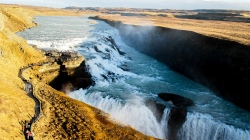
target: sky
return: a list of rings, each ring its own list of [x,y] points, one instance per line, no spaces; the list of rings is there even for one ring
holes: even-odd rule
[[[197,9],[220,9],[241,10],[250,10],[250,0],[0,0],[0,3],[11,4],[19,4],[32,5],[41,6],[52,7],[61,8],[70,6],[87,7],[121,7],[140,8],[163,9],[186,9],[190,10]]]

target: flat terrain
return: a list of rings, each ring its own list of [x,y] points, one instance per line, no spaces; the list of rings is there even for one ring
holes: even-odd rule
[[[166,17],[155,15],[151,15],[154,13],[150,13],[150,15],[140,15],[126,16],[119,14],[111,15],[113,14],[103,14],[98,16],[99,18],[111,21],[120,21],[126,24],[138,25],[151,26],[157,26],[169,28],[173,29],[191,31],[207,36],[209,36],[221,39],[229,40],[241,43],[241,44],[250,45],[250,23],[246,22],[234,21],[210,20],[199,19],[195,19],[179,18],[169,13],[165,13]]]
[[[22,5],[25,11],[34,16],[39,15],[46,15],[75,16],[88,15],[90,16],[99,15],[99,19],[100,18],[112,21],[120,21],[126,24],[139,25],[154,26],[158,26],[180,30],[184,30],[191,31],[202,34],[208,36],[215,37],[221,39],[229,40],[241,43],[241,44],[250,45],[250,11],[211,10],[168,10],[146,9],[122,8],[96,8],[86,7],[88,8],[80,7],[67,7],[63,9],[59,9],[43,7],[25,6]],[[9,6],[14,6],[12,5],[6,5]]]

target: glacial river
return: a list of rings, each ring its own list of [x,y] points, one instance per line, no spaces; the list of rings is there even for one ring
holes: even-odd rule
[[[250,113],[217,96],[207,88],[170,69],[165,65],[152,58],[137,51],[130,46],[127,46],[120,38],[118,30],[101,21],[97,21],[91,20],[86,17],[51,17],[41,16],[34,19],[39,25],[38,27],[26,30],[17,34],[25,38],[29,44],[36,45],[41,49],[66,51],[71,50],[76,51],[85,56],[87,67],[96,84],[87,89],[81,89],[67,94],[72,98],[79,100],[96,107],[110,114],[114,119],[132,126],[139,131],[147,135],[163,139],[167,139],[167,122],[170,109],[173,104],[170,102],[166,102],[157,97],[157,93],[166,92],[177,94],[192,99],[196,105],[188,108],[188,112],[186,120],[179,132],[177,136],[179,140],[250,140]],[[154,105],[146,103],[149,100],[153,100],[158,103],[164,104],[166,107],[161,118],[157,119],[153,113],[158,111],[152,111]],[[110,41],[110,38],[114,39],[119,49],[126,54],[119,53],[118,49],[114,47]]]

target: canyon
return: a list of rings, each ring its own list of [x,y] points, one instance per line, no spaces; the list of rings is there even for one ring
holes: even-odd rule
[[[69,97],[64,93],[51,87],[49,84],[53,85],[53,80],[65,74],[78,78],[71,78],[71,84],[76,86],[73,88],[88,87],[91,83],[90,78],[80,71],[85,69],[84,56],[78,56],[68,61],[58,61],[54,58],[50,57],[34,46],[29,46],[25,40],[14,33],[20,31],[33,27],[38,25],[32,21],[34,15],[63,15],[69,11],[59,10],[61,9],[40,8],[41,11],[32,10],[32,8],[23,6],[23,9],[15,5],[1,5],[1,12],[2,16],[1,20],[0,41],[0,48],[1,56],[0,63],[1,68],[0,75],[1,79],[0,92],[0,114],[2,123],[0,125],[0,133],[2,138],[7,139],[25,139],[25,138],[22,132],[22,123],[26,120],[31,120],[35,113],[35,101],[26,94],[25,84],[19,76],[21,73],[25,80],[32,84],[34,96],[40,101],[40,113],[38,118],[34,124],[31,127],[35,139],[62,139],[66,138],[73,139],[144,139],[155,139],[145,135],[124,124],[116,122],[106,113],[98,109],[79,101],[73,99]],[[76,15],[73,11],[69,15]],[[80,86],[79,82],[84,82]],[[58,82],[56,79],[54,83]]]
[[[34,93],[41,103],[41,116],[32,127],[36,139],[63,139],[67,138],[72,139],[154,139],[135,130],[131,127],[115,121],[110,115],[96,108],[74,99],[67,96],[67,92],[81,88],[88,88],[93,82],[89,74],[80,72],[86,71],[85,58],[76,54],[72,59],[66,61],[53,58],[48,52],[45,53],[33,46],[29,46],[26,40],[16,35],[16,32],[37,26],[35,22],[32,21],[34,16],[45,15],[61,15],[74,16],[94,14],[102,15],[93,19],[103,20],[114,27],[118,29],[121,37],[125,43],[132,46],[139,51],[164,63],[172,69],[208,87],[218,95],[232,102],[242,108],[250,110],[246,102],[250,99],[248,94],[249,90],[248,88],[250,77],[249,73],[250,67],[249,30],[249,23],[234,22],[179,19],[171,14],[156,16],[140,13],[124,13],[120,15],[112,15],[108,14],[112,9],[105,14],[93,8],[95,10],[61,9],[14,5],[1,5],[0,32],[0,64],[1,69],[0,74],[1,79],[0,92],[0,114],[2,122],[0,125],[0,133],[2,137],[10,139],[24,139],[21,129],[20,122],[31,119],[35,111],[35,102],[25,93],[25,84],[19,77],[20,68],[31,66],[23,72],[23,75],[33,86]],[[63,55],[54,51],[52,55]]]
[[[121,36],[125,43],[133,47],[137,50],[158,60],[164,63],[174,70],[186,76],[191,79],[208,87],[218,95],[232,102],[243,109],[250,110],[250,109],[247,103],[250,98],[249,94],[250,72],[250,49],[249,44],[246,44],[228,39],[223,39],[212,36],[213,35],[207,36],[203,34],[192,31],[173,29],[165,27],[144,25],[137,24],[138,19],[131,23],[131,18],[128,22],[126,18],[120,21],[111,20],[110,16],[101,16],[92,18],[102,20],[118,29]]]

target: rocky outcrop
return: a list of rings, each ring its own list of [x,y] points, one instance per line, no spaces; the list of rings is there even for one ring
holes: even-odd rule
[[[187,113],[187,109],[183,107],[172,107],[170,111],[168,123],[168,140],[177,140],[177,134],[180,128],[181,128],[184,123],[186,119]]]
[[[170,140],[175,140],[177,139],[177,135],[180,129],[185,122],[186,121],[187,111],[186,107],[193,106],[194,104],[192,100],[179,95],[174,94],[170,93],[160,93],[157,96],[165,101],[170,101],[174,104],[167,106],[161,103],[155,99],[150,99],[145,101],[145,105],[152,111],[158,122],[160,122],[162,119],[165,108],[171,107],[167,124],[167,139]]]
[[[57,90],[61,91],[65,93],[75,90],[77,90],[81,88],[85,89],[94,83],[91,76],[88,72],[86,68],[85,62],[84,60],[79,64],[81,65],[72,66],[72,63],[70,68],[69,65],[65,65],[63,59],[62,61],[61,59],[57,61],[57,64],[61,66],[59,67],[61,68],[57,69],[58,73],[58,76],[53,79],[49,84],[51,86]],[[72,58],[72,56],[69,56],[69,58]],[[75,61],[74,57],[73,60],[74,61]],[[67,63],[69,63],[68,60]],[[78,57],[77,59],[79,59]]]
[[[34,94],[41,104],[40,109],[40,114],[35,124],[32,124],[32,130],[35,135],[33,139],[155,139],[144,135],[128,126],[117,124],[105,113],[100,110],[90,106],[84,103],[70,98],[63,93],[56,90],[47,84],[55,79],[59,74],[60,65],[48,59],[38,50],[28,45],[26,41],[22,38],[12,33],[23,30],[26,28],[33,27],[35,24],[31,22],[32,18],[24,11],[31,11],[26,9],[24,10],[16,6],[10,5],[4,5],[0,4],[0,84],[0,116],[1,120],[0,127],[0,131],[1,139],[25,139],[25,138],[22,132],[22,122],[25,120],[30,120],[34,114],[35,102],[25,91],[25,85],[21,78],[19,78],[20,74],[33,85]],[[80,67],[84,57],[80,57],[73,61],[62,63],[67,69],[67,73],[70,73],[72,68]],[[80,70],[74,69],[76,78],[80,75]],[[70,14],[69,10],[58,14],[59,14]],[[46,12],[46,8],[42,8],[41,11]],[[35,10],[39,10],[36,6]],[[60,12],[61,10],[55,10]],[[21,69],[25,67],[26,69]]]
[[[59,88],[66,82],[70,81],[75,76],[76,79],[81,77],[81,72],[84,76],[87,73],[82,70],[85,70],[84,59],[85,58],[81,57],[73,58],[62,61],[58,61],[59,57],[56,62],[45,62],[40,64],[34,65],[24,70],[23,73],[24,78],[32,84],[34,89],[34,94],[41,103],[41,113],[37,121],[33,124],[32,129],[35,135],[34,138],[37,139],[122,139],[155,139],[144,135],[128,126],[123,125],[115,123],[111,117],[106,113],[98,109],[88,105],[82,102],[72,99],[69,97],[48,85],[52,80],[47,78],[46,74],[52,75],[58,80],[54,81],[59,83]],[[58,74],[56,77],[54,75]],[[59,81],[62,80],[63,82]]]
[[[250,82],[250,46],[241,44],[233,41],[219,39],[202,35],[194,32],[160,27],[146,26],[136,26],[124,24],[119,22],[104,20],[109,24],[119,30],[121,36],[125,43],[135,48],[139,51],[153,57],[169,66],[172,69],[183,74],[189,78],[202,84],[208,87],[220,96],[221,96],[242,108],[250,110],[250,106],[247,104],[250,99],[250,90],[249,86]]]
[[[165,101],[172,101],[175,106],[178,107],[184,108],[190,106],[194,105],[193,101],[190,99],[183,97],[182,96],[170,93],[160,93],[159,92],[158,97],[164,100]]]
[[[168,122],[168,140],[176,140],[177,138],[177,134],[179,130],[182,126],[184,123],[186,119],[187,114],[187,110],[186,107],[191,106],[195,105],[194,104],[192,100],[179,95],[174,94],[170,93],[160,93],[159,92],[158,97],[164,100],[165,101],[172,101],[172,102],[174,105],[175,106],[171,108],[170,111]]]

